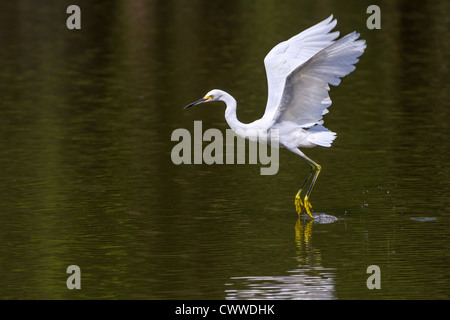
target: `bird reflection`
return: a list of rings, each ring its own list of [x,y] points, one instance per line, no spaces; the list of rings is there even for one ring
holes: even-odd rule
[[[286,270],[285,275],[279,276],[268,275],[264,276],[251,276],[231,277],[230,282],[226,284],[227,288],[225,291],[227,300],[258,299],[280,299],[284,300],[303,299],[336,299],[335,288],[335,269],[331,268],[326,268],[322,266],[322,258],[320,250],[312,245],[312,230],[315,223],[313,220],[303,220],[297,219],[295,226],[295,238],[297,267],[291,270]]]
[[[303,224],[300,219],[299,217],[295,225],[295,239],[298,249],[301,249],[297,252],[300,252],[304,250],[304,249],[308,250],[311,239],[312,234],[313,220],[307,221],[304,222],[307,224]]]

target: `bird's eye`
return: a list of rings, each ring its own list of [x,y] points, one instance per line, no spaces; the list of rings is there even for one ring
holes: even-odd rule
[[[205,96],[205,99],[209,100],[213,99],[213,95],[207,95],[209,96]]]

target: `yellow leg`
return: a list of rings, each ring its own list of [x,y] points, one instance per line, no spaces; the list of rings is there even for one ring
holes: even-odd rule
[[[316,163],[310,159],[308,157],[307,161],[310,165],[311,167],[311,171],[300,189],[297,193],[295,197],[295,202],[296,210],[299,216],[300,216],[301,212],[301,208],[303,207],[308,215],[312,218],[314,219],[313,215],[312,214],[312,206],[310,202],[309,201],[309,197],[316,180],[321,170],[321,166]],[[303,189],[303,188],[309,180],[313,173],[314,171],[314,175],[303,202],[302,203],[301,197],[301,193]]]
[[[305,196],[304,201],[304,207],[307,213],[310,217],[314,219],[314,218],[311,212],[312,206],[308,200],[308,198],[309,197]]]
[[[308,200],[313,187],[319,175],[321,170],[321,166],[316,163],[312,161],[311,162],[313,163],[311,164],[315,166],[315,171],[314,176],[304,199],[304,207],[306,211],[311,218],[314,218],[311,212],[312,206]]]
[[[301,208],[305,206],[304,205],[301,199],[301,193],[304,187],[311,177],[313,172],[313,171],[312,167],[311,170],[301,187],[299,191],[297,193],[295,197],[295,202],[296,210],[299,216],[300,216],[301,212]]]
[[[302,186],[295,196],[295,202],[296,210],[299,216],[300,216],[302,208],[303,207],[309,216],[314,219],[312,212],[312,207],[309,201],[310,195],[316,181],[321,170],[321,166],[309,158],[302,152],[296,148],[287,148],[292,152],[298,155],[308,163],[311,169],[311,170]],[[306,184],[310,179],[312,175],[313,177],[303,201],[303,203],[301,199],[301,193]]]
[[[296,195],[295,198],[295,204],[296,210],[299,216],[300,216],[301,211],[301,207],[303,207],[303,204],[301,198],[301,193],[302,189],[300,189]]]

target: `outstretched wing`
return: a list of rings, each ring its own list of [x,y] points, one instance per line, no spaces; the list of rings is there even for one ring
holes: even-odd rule
[[[263,119],[273,119],[278,109],[285,85],[286,78],[296,69],[311,58],[318,52],[333,43],[335,39],[339,36],[339,32],[330,32],[336,25],[337,21],[333,19],[332,15],[319,23],[309,28],[286,41],[280,43],[273,48],[267,55],[264,60],[267,77],[268,87],[268,99]]]
[[[334,86],[338,86],[342,78],[354,70],[359,57],[363,54],[366,45],[364,40],[357,40],[360,35],[354,32],[347,35],[320,51],[306,62],[297,68],[286,78],[283,93],[278,107],[272,119],[272,123],[283,121],[290,121],[303,128],[308,128],[322,123],[322,116],[328,112],[327,108],[331,105],[331,100],[328,94],[330,84]]]

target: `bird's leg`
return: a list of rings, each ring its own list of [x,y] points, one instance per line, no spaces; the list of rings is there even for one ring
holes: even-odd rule
[[[307,162],[311,169],[311,170],[302,186],[296,195],[295,200],[296,210],[300,217],[301,210],[302,206],[304,208],[309,216],[314,219],[314,218],[311,212],[312,207],[309,201],[310,194],[321,170],[321,166],[309,158],[302,152],[296,148],[287,148],[292,152],[298,155]],[[309,186],[306,194],[302,203],[301,193],[306,184],[310,180],[311,176],[313,176],[312,180]]]
[[[295,197],[295,204],[298,215],[300,215],[301,211],[301,207],[303,207],[303,203],[301,197],[301,193],[304,187],[311,177],[313,173],[313,169],[311,166],[311,169],[304,182],[297,193]]]
[[[313,218],[311,211],[312,207],[309,201],[310,194],[319,175],[321,170],[321,166],[309,159],[312,170],[311,172],[314,171],[314,175],[311,183],[305,196],[304,200],[303,205],[306,211],[311,218]]]

